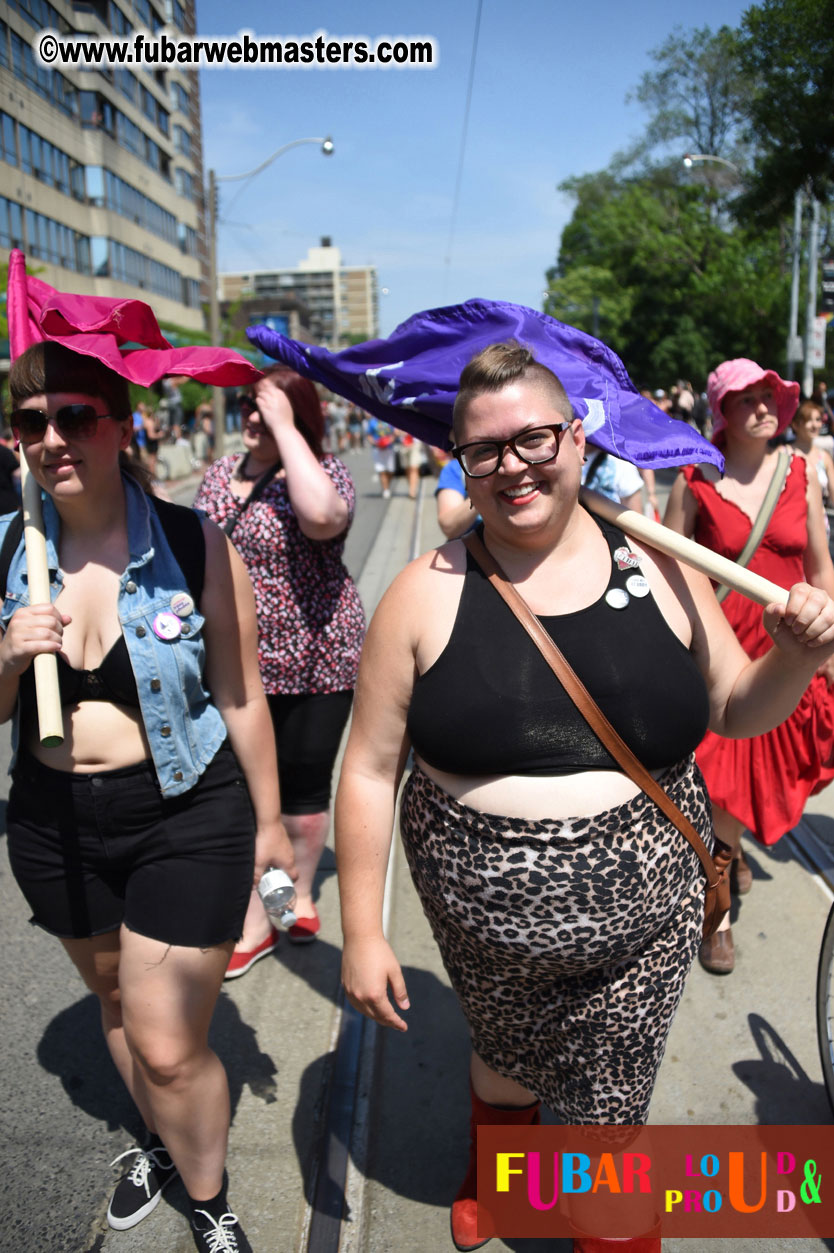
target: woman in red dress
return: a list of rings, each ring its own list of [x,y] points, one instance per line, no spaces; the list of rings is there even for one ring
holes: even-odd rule
[[[724,362],[708,378],[708,396],[714,423],[713,440],[726,455],[724,477],[709,465],[685,467],[674,484],[666,511],[665,524],[734,561],[743,551],[778,465],[778,453],[768,443],[788,426],[798,406],[799,387],[745,358]],[[709,731],[695,755],[711,796],[716,833],[736,850],[731,883],[739,895],[749,891],[753,880],[739,841],[746,827],[761,844],[771,845],[798,822],[809,796],[834,778],[834,698],[829,690],[834,673],[828,664],[818,672],[792,716],[773,731],[745,740],[728,740]],[[791,461],[776,506],[747,568],[786,588],[801,578],[834,595],[834,569],[828,552],[820,484],[802,456],[788,454]],[[761,626],[761,609],[753,602],[731,590],[721,605],[742,646],[751,658],[759,657],[773,645]],[[728,917],[719,931],[700,946],[700,963],[713,973],[731,973],[735,961]]]

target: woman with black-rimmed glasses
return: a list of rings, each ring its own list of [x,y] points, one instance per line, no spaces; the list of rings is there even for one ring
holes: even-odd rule
[[[344,930],[343,982],[353,1005],[380,1023],[406,1031],[407,992],[401,969],[381,930],[384,878],[398,786],[411,748],[415,762],[403,795],[400,827],[413,878],[472,1034],[472,1148],[469,1171],[452,1208],[452,1235],[458,1249],[477,1248],[475,1130],[478,1124],[533,1124],[542,1098],[564,1123],[644,1123],[668,1032],[701,936],[704,910],[704,871],[690,844],[614,762],[460,540],[412,562],[386,593],[369,629],[360,669],[353,722],[337,796],[336,839]],[[453,438],[486,548],[541,620],[627,745],[655,775],[706,842],[711,842],[710,806],[692,755],[708,724],[726,735],[747,735],[750,725],[775,724],[790,712],[819,662],[834,650],[834,602],[805,584],[792,589],[787,609],[771,607],[764,619],[778,645],[764,661],[750,662],[738,646],[705,579],[592,516],[578,502],[585,433],[558,378],[515,342],[486,347],[463,371],[454,410]],[[641,1251],[660,1247],[655,1238],[640,1241]]]

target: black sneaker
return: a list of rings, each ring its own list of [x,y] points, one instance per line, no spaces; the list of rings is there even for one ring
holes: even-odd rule
[[[136,1225],[156,1208],[166,1186],[179,1174],[165,1147],[143,1149],[138,1147],[127,1150],[116,1158],[111,1165],[115,1165],[128,1155],[136,1155],[136,1162],[115,1188],[107,1213],[107,1220],[110,1227],[117,1230],[126,1230]]]
[[[239,1223],[237,1216],[230,1212],[226,1212],[218,1219],[214,1219],[206,1210],[193,1209],[192,1232],[196,1248],[202,1253],[252,1253],[252,1249]]]

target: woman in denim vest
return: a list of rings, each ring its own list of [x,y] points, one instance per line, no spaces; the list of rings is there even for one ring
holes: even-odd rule
[[[254,603],[246,571],[222,532],[204,520],[205,584],[196,604],[151,498],[124,469],[132,428],[127,383],[96,361],[53,343],[39,343],[15,360],[10,377],[13,428],[42,493],[53,604],[29,606],[22,542],[9,565],[0,649],[0,720],[15,719],[13,780],[8,812],[9,860],[37,924],[60,939],[89,989],[99,997],[107,1046],[148,1128],[147,1143],[129,1151],[131,1169],[117,1187],[107,1215],[112,1228],[128,1229],[151,1212],[168,1182],[179,1172],[190,1198],[193,1238],[198,1249],[242,1253],[251,1247],[226,1202],[224,1166],[230,1113],[226,1073],[207,1043],[208,1028],[230,954],[239,935],[253,882],[269,863],[292,869],[292,852],[281,822],[274,741],[258,670]],[[60,747],[43,747],[38,739],[32,660],[39,653],[57,654],[64,738]],[[189,511],[170,506],[179,532],[192,520]]]

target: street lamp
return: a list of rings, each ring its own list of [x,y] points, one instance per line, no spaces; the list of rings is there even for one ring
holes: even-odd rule
[[[691,170],[696,163],[707,163],[725,167],[724,171],[718,169],[705,174],[706,179],[716,193],[722,183],[725,188],[743,182],[743,174],[740,168],[731,161],[715,154],[699,153],[686,153],[682,158],[682,163],[687,170]]]
[[[219,339],[219,307],[217,287],[217,184],[254,178],[278,158],[293,148],[308,144],[318,144],[323,155],[330,156],[334,153],[334,144],[331,136],[296,139],[281,146],[264,161],[252,170],[236,175],[216,176],[214,169],[209,169],[208,192],[208,226],[210,303],[209,314],[211,343],[217,346]],[[225,432],[225,413],[221,388],[214,387],[213,392],[213,409],[215,453],[218,457],[222,455]]]
[[[741,174],[740,168],[730,161],[717,155],[696,153],[692,154],[688,153],[683,156],[682,161],[685,167],[689,169],[696,162],[705,161],[714,162],[725,165],[729,168],[740,178]]]

